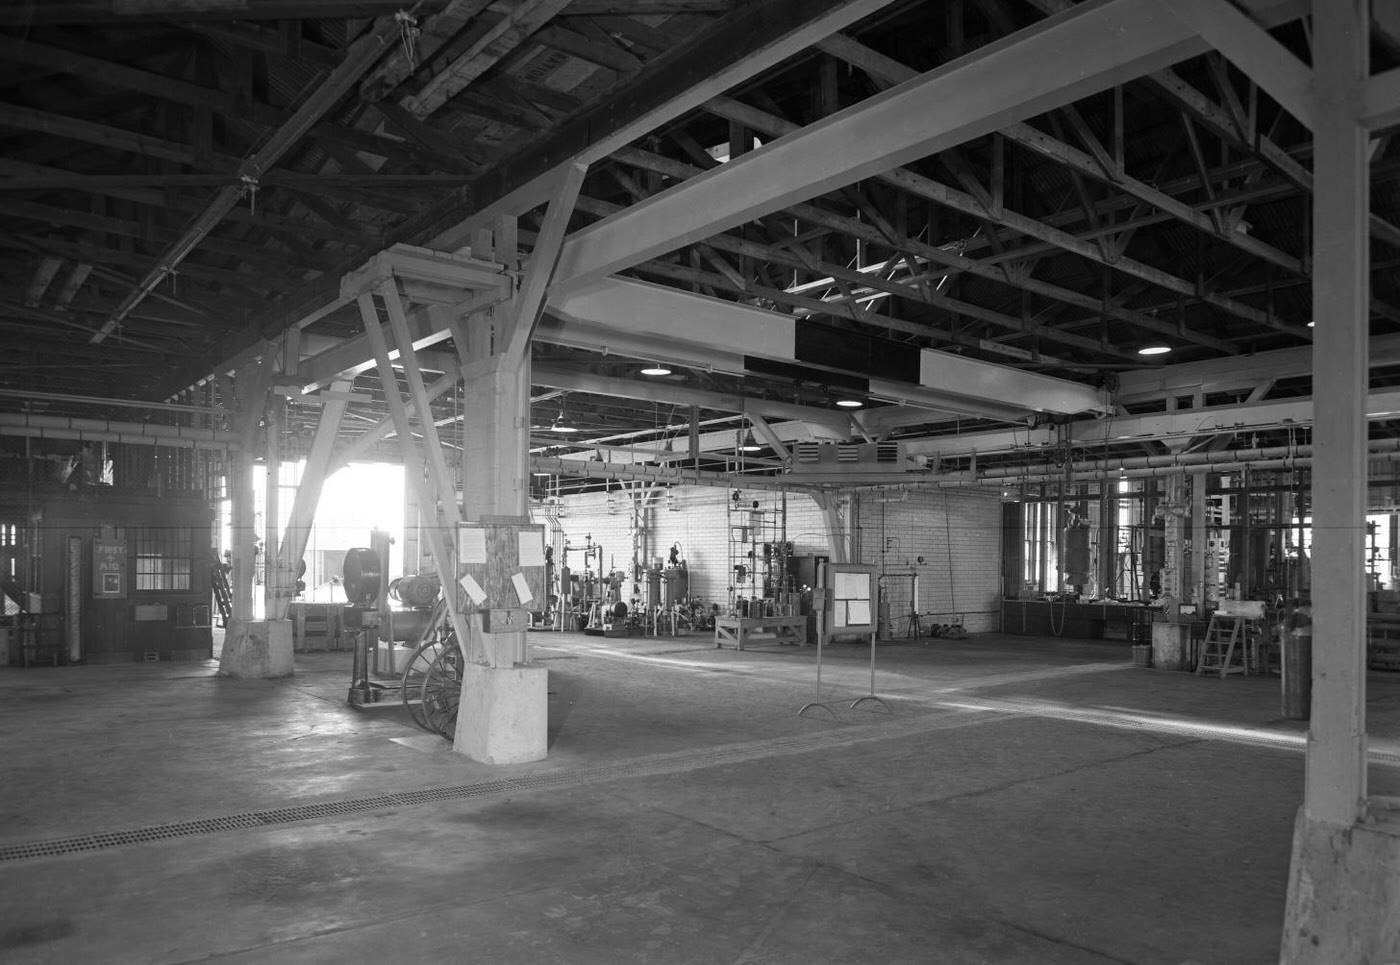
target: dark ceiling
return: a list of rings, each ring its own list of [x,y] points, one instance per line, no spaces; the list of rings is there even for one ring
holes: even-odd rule
[[[392,245],[464,244],[460,226],[568,159],[619,134],[628,141],[590,165],[569,226],[573,232],[900,84],[1039,25],[1073,5],[1069,0],[925,0],[918,2],[663,0],[300,0],[9,0],[0,4],[0,412],[124,420],[186,418],[178,412],[119,403],[208,404],[229,360],[298,328],[305,353],[364,332],[353,304],[325,312],[344,275]],[[918,441],[932,453],[946,437],[1036,426],[1050,416],[1009,417],[996,407],[958,412],[880,395],[867,382],[897,356],[929,349],[1102,389],[1116,419],[1173,409],[1180,395],[1201,407],[1286,400],[1309,395],[1311,140],[1307,129],[1221,55],[1209,52],[783,207],[626,267],[631,278],[796,317],[834,365],[751,364],[741,376],[720,366],[674,364],[671,376],[638,376],[638,352],[599,351],[543,337],[535,343],[535,425],[543,435],[562,411],[585,431],[567,442],[579,451],[674,443],[695,420],[712,440],[740,436],[747,423],[725,398],[829,412],[837,395],[853,391],[866,402],[850,438]],[[1400,153],[1385,133],[1373,143],[1372,335],[1400,332]],[[1253,0],[1246,9],[1300,60],[1310,56],[1302,4]],[[1148,438],[1101,441],[1098,457],[1244,446],[1209,432],[1168,444]],[[1377,72],[1398,64],[1395,15],[1378,3],[1371,56]],[[749,71],[784,40],[846,11],[842,28]],[[383,416],[382,389],[371,366],[355,376],[361,423]],[[519,206],[521,250],[532,247],[545,207],[534,199]],[[1296,440],[1289,421],[1256,426],[1249,447]],[[1396,385],[1400,358],[1375,351],[1374,385]],[[685,94],[732,69],[738,81],[680,108]],[[792,429],[805,420],[768,417],[784,440],[833,437]],[[1025,456],[988,440],[983,467]],[[1168,356],[1139,355],[1148,341],[1171,347]],[[944,467],[969,468],[949,443]],[[444,420],[456,404],[449,392],[437,401]],[[894,404],[899,416],[862,421]]]

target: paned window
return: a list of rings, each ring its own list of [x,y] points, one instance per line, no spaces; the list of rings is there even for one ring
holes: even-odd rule
[[[135,558],[135,591],[160,591],[187,590],[191,588],[192,552],[192,536],[190,527],[138,527],[129,531]]]

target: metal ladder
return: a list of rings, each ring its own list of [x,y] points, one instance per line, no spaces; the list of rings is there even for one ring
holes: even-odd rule
[[[211,565],[211,581],[213,593],[220,616],[220,626],[226,629],[231,621],[231,589],[225,564],[215,551]]]
[[[1221,678],[1233,673],[1245,674],[1243,639],[1245,617],[1213,614],[1206,632],[1195,671],[1197,675],[1208,672],[1218,672]]]

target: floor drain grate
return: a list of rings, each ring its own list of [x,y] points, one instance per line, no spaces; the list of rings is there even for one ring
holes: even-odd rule
[[[255,829],[385,809],[467,799],[529,790],[583,785],[627,778],[655,776],[820,749],[839,744],[901,736],[972,722],[979,714],[921,716],[894,726],[885,723],[765,740],[738,742],[726,747],[664,753],[587,768],[453,786],[434,787],[389,793],[365,798],[283,807],[127,830],[0,846],[0,862],[65,855],[227,831]]]
[[[1050,716],[1135,729],[1162,730],[1161,724],[1109,712],[1089,712],[1027,702],[984,700],[962,705],[945,704],[945,712],[762,740],[739,742],[722,747],[664,753],[591,767],[460,785],[391,792],[364,798],[291,806],[141,828],[0,846],[0,862],[60,856],[220,832],[255,829],[387,809],[467,799],[539,789],[570,787],[630,778],[659,776],[808,752],[871,740],[896,739],[1002,719],[1008,714]],[[1285,748],[1300,747],[1300,738],[1294,735],[1177,725],[1175,733]],[[1400,763],[1400,753],[1372,748],[1371,761],[1391,764]]]

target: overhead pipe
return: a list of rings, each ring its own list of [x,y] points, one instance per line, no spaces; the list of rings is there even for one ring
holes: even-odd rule
[[[214,414],[213,410],[207,406],[89,396],[21,390],[0,389],[0,397],[19,398],[29,401],[59,402],[83,405],[103,406],[192,413],[207,416]]]
[[[1108,471],[1143,469],[1154,470],[1200,467],[1208,468],[1226,464],[1310,457],[1313,449],[1310,445],[1259,447],[1244,449],[1189,453],[1171,453],[1132,457],[1115,457],[1071,463],[1068,471],[1077,474],[1096,474]],[[1013,467],[990,467],[979,470],[978,477],[990,479],[1016,479],[1028,477],[1059,477],[1066,471],[1064,466],[1056,466],[1041,470],[1030,470]],[[1400,451],[1400,440],[1376,440],[1371,447],[1373,452]]]
[[[178,448],[239,449],[232,435],[222,430],[197,427],[125,422],[23,413],[0,413],[0,435],[173,447]]]
[[[1110,460],[1098,463],[1074,463],[1071,470],[1071,478],[1077,480],[1111,475],[1117,478],[1140,478],[1158,476],[1171,471],[1181,471],[1194,474],[1240,470],[1309,468],[1313,463],[1311,446],[1261,448],[1210,453],[1197,453]],[[1002,485],[1013,482],[1033,481],[1038,483],[1063,478],[1064,469],[1058,468],[1029,471],[1007,467],[973,473],[946,474],[937,478],[938,485]],[[1400,462],[1400,440],[1375,440],[1369,446],[1370,459],[1383,462]]]

